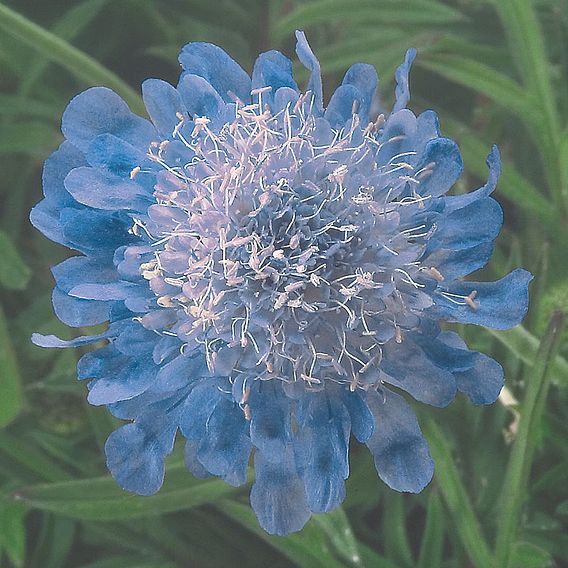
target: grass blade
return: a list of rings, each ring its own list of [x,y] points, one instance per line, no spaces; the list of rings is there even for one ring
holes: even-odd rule
[[[0,274],[0,286],[15,290],[22,290],[26,288],[31,274],[31,270],[24,262],[12,241],[6,233],[0,230],[0,252],[2,256],[3,264]]]
[[[105,85],[112,89],[126,101],[134,112],[145,114],[144,106],[139,95],[127,84],[117,76],[94,59],[65,41],[2,4],[0,4],[0,28],[7,34],[41,52],[46,58],[63,66],[76,77],[88,85]]]
[[[460,478],[460,474],[452,457],[452,451],[446,435],[435,422],[432,418],[428,418],[424,424],[425,434],[430,445],[431,452],[436,464],[436,471],[435,476],[438,486],[461,541],[473,564],[481,568],[492,566],[492,555],[484,537],[470,499]]]
[[[400,24],[406,27],[413,24],[432,25],[438,26],[463,20],[463,15],[458,11],[444,4],[430,0],[406,0],[403,4],[397,0],[384,0],[379,3],[375,0],[359,0],[355,3],[348,0],[316,0],[318,1],[301,4],[288,15],[280,20],[275,28],[275,34],[277,38],[285,38],[296,29],[305,27],[324,22],[340,22],[344,20],[367,23],[373,21],[383,25],[393,25]]]
[[[14,352],[10,335],[5,317],[2,309],[0,306],[0,367],[2,375],[0,382],[0,428],[4,427],[13,421],[21,411],[23,403],[23,397],[19,365]]]
[[[322,528],[313,520],[306,525],[302,531],[283,537],[272,536],[265,532],[259,525],[250,506],[232,501],[224,501],[219,506],[220,510],[258,536],[283,554],[296,565],[302,568],[341,568],[345,566],[334,558],[330,550],[327,536]]]
[[[525,486],[528,480],[535,447],[535,437],[538,433],[537,425],[541,418],[550,383],[550,371],[563,329],[564,315],[557,311],[552,317],[547,331],[541,342],[534,364],[530,369],[530,378],[526,381],[527,389],[520,411],[521,416],[517,436],[513,446],[501,495],[500,512],[496,542],[496,566],[503,568],[509,567],[516,536],[520,514],[526,495]]]
[[[165,513],[188,509],[226,497],[235,492],[235,489],[219,479],[200,480],[193,478],[183,465],[174,465],[167,472],[165,484],[158,494],[148,497],[137,496],[123,491],[110,476],[34,486],[22,489],[14,494],[14,498],[33,508],[56,513],[73,518],[97,520],[119,520],[158,515]]]
[[[521,325],[509,330],[496,330],[488,329],[487,331],[492,335],[503,345],[525,364],[532,365],[535,360],[539,346],[539,340]],[[552,382],[563,388],[568,388],[568,361],[560,355],[556,355],[551,364]]]
[[[425,529],[424,529],[417,568],[429,568],[442,565],[443,548],[446,525],[446,518],[442,503],[438,492],[432,492],[428,504]]]

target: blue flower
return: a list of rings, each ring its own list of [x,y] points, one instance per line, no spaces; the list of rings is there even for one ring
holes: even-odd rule
[[[505,330],[519,323],[527,311],[530,274],[519,268],[495,283],[462,279],[487,264],[502,222],[501,206],[491,197],[501,170],[497,148],[488,155],[489,179],[483,187],[465,195],[447,195],[464,169],[457,143],[440,135],[436,114],[430,110],[416,116],[406,108],[409,97],[408,74],[415,52],[411,49],[396,73],[396,101],[390,114],[368,119],[378,81],[373,66],[353,65],[325,108],[319,64],[301,31],[297,33],[297,55],[311,73],[306,92],[301,92],[293,76],[291,61],[275,50],[259,55],[251,77],[219,47],[204,43],[187,44],[179,57],[183,70],[177,87],[153,78],[143,83],[143,97],[151,121],[134,115],[116,94],[105,88],[92,88],[72,99],[61,121],[66,140],[44,165],[44,198],[31,212],[32,223],[50,239],[81,253],[54,267],[53,306],[58,317],[73,328],[109,323],[106,332],[69,341],[35,334],[34,341],[43,347],[76,347],[104,340],[107,344],[80,357],[77,376],[87,380],[89,403],[106,406],[114,416],[128,421],[106,441],[107,466],[122,488],[145,496],[157,492],[164,481],[164,463],[179,429],[185,439],[187,468],[197,477],[218,476],[234,486],[244,484],[251,455],[256,473],[250,500],[263,529],[278,535],[300,530],[313,512],[330,511],[342,502],[349,470],[348,453],[351,434],[372,452],[379,477],[396,491],[419,492],[430,482],[434,465],[415,417],[400,391],[430,405],[446,407],[460,391],[475,404],[494,403],[503,385],[503,368],[487,356],[469,350],[457,334],[440,328],[441,321],[477,324]]]

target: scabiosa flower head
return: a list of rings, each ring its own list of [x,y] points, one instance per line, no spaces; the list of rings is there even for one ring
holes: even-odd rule
[[[371,450],[379,476],[396,491],[419,492],[430,482],[434,465],[413,413],[400,391],[431,405],[445,407],[460,390],[476,405],[494,402],[503,384],[503,370],[492,358],[469,350],[456,333],[441,330],[439,321],[479,324],[501,329],[517,325],[527,311],[529,273],[518,269],[497,282],[481,283],[462,279],[487,263],[502,222],[501,208],[491,196],[501,168],[496,147],[488,157],[489,179],[483,187],[466,195],[446,195],[463,172],[458,145],[440,135],[436,116],[431,110],[417,116],[405,108],[409,98],[408,73],[415,53],[411,49],[396,74],[396,103],[389,114],[368,119],[378,80],[370,65],[354,64],[324,109],[319,65],[302,32],[297,33],[297,55],[312,74],[303,94],[293,78],[291,61],[275,50],[259,55],[251,77],[218,46],[191,42],[179,55],[183,71],[177,87],[153,78],[143,83],[143,97],[151,122],[132,114],[119,96],[105,88],[92,88],[72,99],[63,117],[64,144],[45,162],[44,199],[32,210],[32,223],[51,239],[81,253],[55,267],[54,309],[61,320],[75,328],[109,322],[106,332],[65,342],[52,336],[34,336],[36,344],[51,347],[79,346],[105,339],[106,345],[81,356],[77,376],[88,381],[90,404],[107,406],[113,415],[130,422],[110,435],[105,448],[109,470],[123,488],[144,495],[156,493],[164,480],[164,458],[171,452],[178,429],[186,440],[186,463],[195,476],[217,475],[232,485],[244,484],[251,453],[256,473],[250,499],[261,525],[271,533],[284,534],[301,529],[312,512],[330,511],[344,500],[350,434]]]

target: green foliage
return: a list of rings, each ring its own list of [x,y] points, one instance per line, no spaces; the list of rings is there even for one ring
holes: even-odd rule
[[[236,566],[393,568],[416,567],[537,568],[568,564],[568,504],[565,487],[568,464],[568,342],[555,313],[568,310],[568,57],[568,15],[565,0],[259,0],[52,0],[0,0],[0,249],[2,253],[0,327],[0,565],[35,568],[155,568]],[[420,408],[421,422],[438,467],[433,483],[421,495],[398,495],[379,482],[367,452],[354,443],[345,508],[313,518],[301,533],[280,539],[261,531],[246,501],[246,489],[237,490],[215,479],[196,480],[184,469],[178,452],[170,461],[163,491],[147,499],[122,492],[106,473],[101,445],[116,423],[104,410],[86,406],[84,386],[75,382],[75,352],[45,352],[30,345],[31,332],[70,333],[52,316],[49,267],[63,259],[65,253],[36,233],[27,222],[28,210],[41,196],[41,163],[60,142],[59,123],[66,102],[81,89],[98,84],[112,87],[141,113],[139,82],[150,75],[176,81],[178,48],[189,40],[206,40],[223,46],[250,71],[257,51],[275,47],[293,55],[293,29],[304,28],[320,58],[326,86],[336,85],[351,62],[364,61],[378,66],[382,103],[387,109],[393,98],[392,74],[410,45],[420,51],[412,76],[412,108],[418,111],[431,107],[440,114],[443,131],[459,142],[467,169],[466,181],[455,190],[475,187],[486,175],[485,157],[492,143],[500,145],[505,167],[496,194],[505,209],[505,227],[486,275],[495,278],[520,264],[535,272],[530,313],[523,326],[506,332],[463,329],[469,344],[497,358],[505,367],[509,400],[488,408],[474,408],[461,399],[448,409]]]

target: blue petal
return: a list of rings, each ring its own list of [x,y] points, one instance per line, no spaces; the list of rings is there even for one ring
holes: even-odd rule
[[[430,141],[426,146],[421,162],[417,169],[423,168],[432,163],[435,164],[431,173],[423,178],[418,177],[421,183],[417,186],[417,192],[424,196],[429,195],[436,197],[447,193],[460,177],[463,171],[463,161],[458,147],[455,141],[447,138],[438,138]]]
[[[504,385],[504,373],[503,369],[499,363],[486,355],[479,353],[476,356],[474,367],[466,371],[455,373],[456,383],[459,391],[465,394],[471,401],[474,405],[483,405],[495,403]]]
[[[265,457],[262,452],[257,451],[254,458],[255,480],[250,493],[250,502],[262,528],[270,534],[284,535],[301,530],[310,517],[310,511],[307,505],[304,486],[297,474],[292,451],[289,447],[279,463],[274,463]]]
[[[205,479],[211,476],[211,475],[199,460],[197,454],[199,444],[194,441],[187,441],[185,445],[184,456],[185,465],[193,476],[199,479]]]
[[[252,76],[252,90],[268,86],[272,87],[271,91],[261,95],[263,103],[268,102],[272,108],[274,97],[279,88],[286,87],[298,92],[298,86],[293,78],[292,67],[292,62],[288,58],[278,51],[273,50],[268,52],[260,54],[255,63]]]
[[[441,273],[446,281],[450,281],[470,274],[483,267],[488,263],[492,256],[493,250],[493,243],[489,241],[472,247],[455,250],[443,248],[437,250],[427,258],[427,262]]]
[[[197,75],[186,74],[181,77],[178,90],[187,109],[192,117],[207,117],[211,119],[219,117],[223,112],[225,108],[225,104],[215,89],[203,78]]]
[[[414,114],[409,110],[403,109],[390,115],[381,132],[379,137],[380,149],[377,155],[377,163],[387,163],[395,156],[408,151],[415,151],[414,142],[417,126],[417,120]],[[395,179],[398,179],[400,172],[395,172]]]
[[[101,283],[91,283],[79,284],[75,286],[69,291],[69,295],[79,298],[90,300],[99,300],[103,301],[114,300],[126,300],[140,287],[136,284],[120,281],[119,282]]]
[[[109,318],[112,301],[98,301],[98,299],[87,299],[70,296],[69,293],[74,286],[82,282],[94,282],[105,283],[116,279],[116,275],[113,269],[98,260],[81,256],[74,256],[51,268],[57,284],[53,291],[53,307],[58,318],[63,322],[73,327],[79,327],[98,324],[107,321]]]
[[[453,373],[459,371],[469,370],[475,363],[476,352],[468,350],[464,342],[460,340],[460,344],[455,344],[454,336],[457,335],[452,332],[442,332],[434,337],[426,333],[422,334],[416,333],[412,334],[413,340],[420,345],[429,359],[438,366]]]
[[[96,137],[91,143],[87,152],[87,160],[91,166],[103,168],[109,172],[124,177],[128,177],[133,169],[146,161],[146,153],[112,134],[103,134]]]
[[[68,192],[80,203],[97,209],[114,211],[120,209],[142,212],[146,210],[150,202],[141,187],[135,182],[110,173],[106,173],[99,169],[90,167],[80,167],[72,170],[65,179],[65,186]]]
[[[247,466],[252,446],[248,433],[249,426],[243,412],[237,404],[227,399],[222,399],[215,407],[207,421],[205,434],[199,445],[197,457],[207,471],[222,478],[231,485],[238,486],[246,483]]]
[[[117,282],[117,276],[113,266],[100,259],[83,256],[76,256],[67,259],[52,268],[51,270],[57,284],[62,290],[68,293],[71,289],[80,284],[89,283],[104,283]]]
[[[341,389],[342,399],[350,415],[352,433],[359,442],[366,443],[374,432],[375,423],[374,418],[369,408],[365,397],[358,391],[352,392],[348,389]]]
[[[157,371],[157,367],[153,365],[150,357],[144,358],[132,359],[123,367],[119,369],[111,376],[103,376],[92,380],[88,385],[89,389],[88,399],[89,403],[96,406],[108,404],[130,399],[146,391],[155,378]]]
[[[298,92],[291,88],[287,87],[280,87],[275,94],[274,98],[273,107],[273,112],[276,113],[286,108],[287,106],[292,107],[297,103],[299,96]]]
[[[319,62],[315,56],[309,45],[306,37],[304,31],[296,31],[296,52],[298,57],[301,62],[311,73],[308,85],[308,89],[313,95],[316,109],[321,113],[323,110],[323,91],[320,66]]]
[[[186,44],[179,56],[179,60],[184,70],[190,73],[204,78],[217,92],[225,102],[233,102],[235,97],[231,97],[231,92],[242,101],[246,103],[250,100],[251,82],[247,73],[223,50],[217,46],[209,43],[195,42]]]
[[[416,56],[416,50],[412,48],[407,50],[405,57],[405,61],[398,67],[395,73],[396,86],[395,93],[396,100],[392,112],[396,112],[406,107],[410,98],[409,77],[409,73],[413,62]]]
[[[124,426],[111,434],[105,445],[105,450],[107,457],[107,465],[112,475],[122,488],[143,495],[150,495],[158,491],[163,482],[165,471],[164,459],[173,449],[179,415],[179,397],[159,401],[147,407],[144,412],[134,423]]]
[[[404,390],[410,394],[417,400],[438,407],[445,407],[455,398],[456,386],[453,375],[448,371],[432,363],[420,346],[415,343],[408,334],[400,344],[392,340],[383,347],[383,359],[381,363],[381,370],[387,374],[384,381]]]
[[[180,428],[185,438],[195,441],[200,441],[205,434],[207,421],[211,415],[216,406],[225,395],[220,390],[220,382],[211,378],[206,378],[197,382],[185,400],[181,414],[180,421]]]
[[[114,334],[113,330],[109,329],[103,333],[95,335],[78,337],[71,340],[63,340],[53,335],[44,335],[37,333],[33,333],[30,340],[37,346],[45,348],[73,348],[88,345],[95,342],[109,338]]]
[[[347,84],[338,87],[332,96],[324,115],[325,118],[333,128],[338,128],[343,126],[347,120],[351,118],[357,110],[361,98],[361,94],[355,86]]]
[[[101,348],[90,351],[84,354],[79,360],[77,364],[77,377],[81,380],[105,376],[111,376],[119,372],[129,362],[129,358],[117,350],[112,343],[110,343]]]
[[[435,236],[440,242],[442,247],[455,250],[466,249],[477,246],[481,243],[493,241],[499,234],[503,220],[503,214],[502,209],[498,202],[491,198],[483,198],[452,212],[445,216]]]
[[[443,289],[435,295],[435,306],[430,309],[431,313],[449,321],[481,325],[497,329],[509,329],[520,323],[528,311],[528,285],[533,277],[530,273],[522,269],[517,269],[497,282],[456,282]],[[476,309],[459,299],[460,304],[455,303],[456,298],[452,296],[454,302],[440,294],[444,290],[454,295],[464,297],[476,292],[474,301],[478,305]]]
[[[123,489],[134,492],[140,495],[151,495],[157,492],[163,484],[165,472],[164,456],[151,442],[144,431],[135,424],[127,424],[112,433],[107,440],[105,447],[107,459],[107,466],[113,477]]]
[[[137,240],[137,238],[128,233],[129,225],[124,218],[120,218],[116,215],[87,209],[80,209],[64,208],[60,214],[61,225],[63,229],[63,235],[68,245],[83,253],[97,256],[102,254],[106,256],[121,246]]]
[[[488,179],[485,185],[475,191],[461,195],[446,197],[445,201],[446,205],[446,211],[448,212],[465,207],[489,196],[495,189],[501,173],[501,165],[500,156],[498,148],[494,145],[490,153],[487,158],[486,162],[489,169]]]
[[[375,68],[371,65],[360,63],[351,66],[346,73],[341,85],[351,85],[355,87],[359,94],[359,107],[357,111],[364,125],[369,119],[370,108],[378,85],[378,77]]]
[[[64,245],[68,244],[63,234],[59,216],[62,208],[77,206],[76,202],[66,190],[63,182],[70,170],[86,164],[83,153],[66,140],[45,162],[42,179],[45,198],[31,210],[30,223],[51,240]]]
[[[320,393],[308,393],[299,401],[298,418],[298,428],[293,440],[298,470],[304,483],[308,506],[312,512],[327,512],[340,505],[345,496],[345,487],[344,480],[349,475],[348,456],[350,425],[349,415],[344,405],[335,397],[331,397],[325,392]]]
[[[456,369],[454,373],[458,390],[470,398],[471,402],[476,405],[491,404],[498,398],[504,384],[504,373],[500,364],[486,355],[468,350],[466,344],[456,332],[442,332],[437,338],[456,353],[465,353],[471,361],[463,368]]]
[[[380,478],[390,487],[395,490],[405,492],[417,493],[423,490],[432,478],[434,470],[434,464],[416,418],[411,409],[402,397],[385,389],[381,394],[372,391],[367,393],[367,401],[375,417],[376,425],[375,432],[367,444],[374,458],[375,466]]]
[[[148,121],[132,113],[125,102],[113,91],[104,87],[93,87],[83,92],[72,99],[65,111],[62,118],[62,131],[66,138],[82,151],[86,152],[94,139],[99,135],[107,133],[114,135],[145,151],[156,137],[156,131]]]
[[[171,136],[176,126],[180,121],[178,113],[185,117],[187,110],[182,101],[180,94],[176,88],[164,81],[156,79],[147,79],[142,84],[142,88],[143,100],[149,115],[153,123],[160,134],[167,137]]]
[[[290,439],[291,430],[290,419],[290,400],[282,394],[281,386],[274,381],[256,381],[252,388],[250,396],[251,415],[250,434],[253,445],[263,452],[265,459],[278,461],[283,453]]]
[[[68,141],[64,141],[60,146],[45,162],[42,175],[42,180],[43,192],[46,197],[54,199],[62,207],[73,205],[74,201],[64,187],[64,181],[68,173],[73,169],[80,166],[87,165],[84,153],[82,152]]]
[[[416,151],[421,152],[428,141],[440,137],[440,129],[438,116],[433,110],[427,110],[418,115],[416,122],[416,135],[414,139],[414,143],[416,147]]]
[[[55,313],[62,322],[72,327],[81,327],[101,324],[109,319],[110,306],[113,302],[105,302],[86,300],[72,297],[56,286],[53,291],[52,300]]]
[[[193,382],[209,375],[204,356],[200,353],[192,357],[182,354],[178,356],[171,361],[161,367],[156,377],[155,384],[149,389],[153,392],[173,392],[188,385]]]
[[[132,321],[118,336],[113,343],[114,347],[120,352],[131,357],[146,356],[153,351],[155,344],[159,341],[160,336],[154,332],[147,330],[137,321]]]

